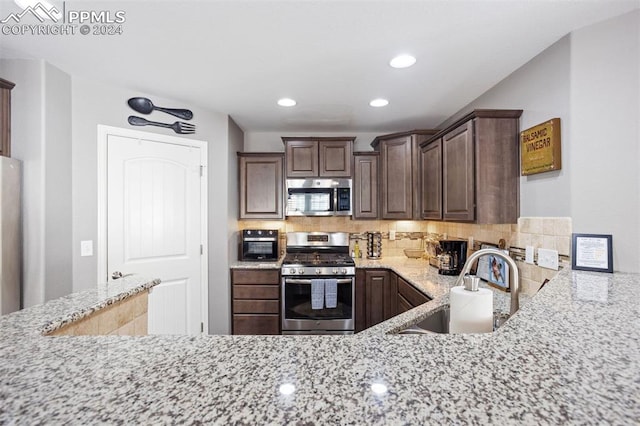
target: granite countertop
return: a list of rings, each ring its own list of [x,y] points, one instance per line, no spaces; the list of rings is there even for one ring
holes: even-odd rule
[[[313,424],[418,424],[432,423],[513,424],[607,423],[628,424],[640,422],[640,276],[636,274],[601,274],[563,270],[495,333],[468,335],[405,335],[370,333],[347,336],[80,336],[42,337],[42,326],[59,312],[46,304],[0,318],[0,424],[29,423],[110,423]]]

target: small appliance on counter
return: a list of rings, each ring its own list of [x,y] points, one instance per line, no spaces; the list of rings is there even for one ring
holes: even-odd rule
[[[245,261],[278,261],[278,230],[253,230],[247,229],[242,231],[241,235],[240,252],[240,260]]]
[[[380,259],[382,255],[382,237],[380,232],[367,232],[367,258],[375,260],[376,259]]]
[[[467,240],[441,240],[440,243],[441,253],[438,257],[439,261],[439,274],[444,275],[458,275],[461,271],[467,259]]]

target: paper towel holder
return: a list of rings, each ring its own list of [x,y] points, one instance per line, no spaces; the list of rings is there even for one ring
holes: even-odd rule
[[[498,257],[504,259],[512,271],[510,286],[511,292],[511,299],[510,314],[513,315],[519,310],[519,275],[518,268],[514,260],[506,254],[496,249],[487,248],[479,250],[471,254],[467,260],[460,275],[458,277],[454,286],[458,286],[462,285],[463,278],[467,275],[471,267],[478,259],[480,257],[484,255],[493,255]]]
[[[463,278],[465,290],[475,292],[477,292],[479,288],[480,277],[478,277],[474,275],[469,274],[465,274]]]

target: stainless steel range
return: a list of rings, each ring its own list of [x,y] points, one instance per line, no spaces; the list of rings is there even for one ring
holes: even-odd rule
[[[349,255],[349,234],[340,232],[325,233],[321,232],[296,232],[287,234],[287,253],[282,264],[282,334],[353,334],[355,322],[355,263]]]

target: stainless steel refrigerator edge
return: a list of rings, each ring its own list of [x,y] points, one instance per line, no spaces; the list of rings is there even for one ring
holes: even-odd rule
[[[22,162],[16,159],[0,156],[0,314],[6,314],[19,310],[21,306],[22,253],[22,216],[21,212]]]

